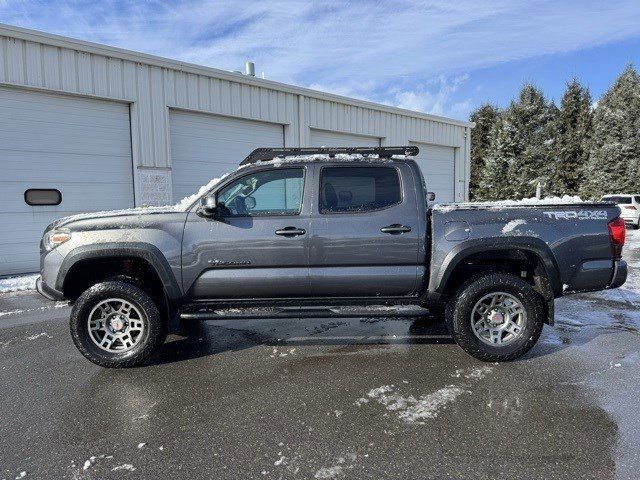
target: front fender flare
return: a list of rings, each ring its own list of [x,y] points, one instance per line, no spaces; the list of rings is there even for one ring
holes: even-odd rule
[[[92,259],[119,257],[136,257],[147,261],[156,271],[163,285],[169,299],[176,300],[182,298],[182,293],[171,268],[166,258],[156,246],[145,242],[109,242],[80,246],[74,249],[64,258],[56,279],[56,290],[63,291],[64,284],[67,274],[74,265],[81,261]]]

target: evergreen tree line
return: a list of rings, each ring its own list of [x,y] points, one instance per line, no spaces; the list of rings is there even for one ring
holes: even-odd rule
[[[640,77],[633,66],[628,66],[594,107],[589,90],[574,79],[568,83],[559,107],[545,98],[544,93],[531,84],[524,84],[517,99],[512,101],[504,110],[490,104],[482,105],[472,113],[470,119],[477,125],[472,129],[470,197],[475,200],[517,199],[535,196],[537,185],[541,184],[543,196],[579,195],[584,199],[598,199],[606,193],[640,193]]]

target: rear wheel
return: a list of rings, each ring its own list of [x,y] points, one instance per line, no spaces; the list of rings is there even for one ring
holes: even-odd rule
[[[450,332],[455,340],[466,352],[483,361],[499,362],[513,360],[525,354],[535,345],[541,333],[545,318],[544,304],[541,297],[527,282],[513,275],[496,273],[482,275],[471,279],[460,287],[456,295],[448,304],[445,318]]]
[[[124,281],[107,281],[95,285],[84,292],[75,302],[70,319],[70,329],[75,345],[86,358],[101,366],[115,368],[137,366],[148,360],[164,342],[167,334],[166,323],[160,314],[156,305],[150,296],[137,286]]]

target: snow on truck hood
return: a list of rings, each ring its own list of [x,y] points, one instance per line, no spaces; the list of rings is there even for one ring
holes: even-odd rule
[[[190,209],[193,204],[203,195],[227,177],[228,173],[220,177],[213,179],[199,189],[197,193],[191,195],[184,198],[175,205],[157,206],[145,206],[126,209],[89,212],[73,215],[61,218],[52,223],[47,229],[54,228],[74,222],[82,220],[123,216],[131,216],[166,213],[183,213]]]

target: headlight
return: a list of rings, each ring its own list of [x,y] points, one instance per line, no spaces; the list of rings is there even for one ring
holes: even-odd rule
[[[65,229],[55,229],[45,234],[43,241],[44,246],[47,251],[49,251],[66,242],[71,239],[71,232]]]

